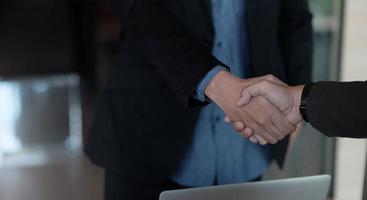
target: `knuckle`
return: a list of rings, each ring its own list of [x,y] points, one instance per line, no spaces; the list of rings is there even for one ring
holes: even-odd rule
[[[240,129],[237,124],[234,124],[233,127],[235,130],[239,131]]]
[[[260,83],[259,81],[260,87],[265,88],[270,84],[270,81],[268,79],[264,79],[266,80],[262,80]]]
[[[247,138],[251,137],[251,134],[249,134],[245,132],[243,132],[243,135]]]
[[[243,126],[243,125],[239,123],[236,125],[236,129],[239,131],[242,131],[244,127]]]
[[[275,77],[271,74],[267,74],[269,75],[266,75],[266,80],[271,81],[275,81]]]
[[[265,124],[265,119],[261,117],[260,119],[259,117],[257,121],[260,126]]]
[[[267,117],[263,116],[262,116],[258,118],[258,123],[263,126],[268,124],[268,120],[269,121]]]

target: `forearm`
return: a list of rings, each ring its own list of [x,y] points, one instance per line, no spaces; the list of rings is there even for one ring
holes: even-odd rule
[[[313,85],[309,93],[307,105],[307,115],[312,126],[319,130],[324,134],[330,136],[350,137],[361,138],[367,137],[366,127],[367,121],[366,109],[367,107],[367,96],[365,92],[367,89],[367,82],[318,82]]]

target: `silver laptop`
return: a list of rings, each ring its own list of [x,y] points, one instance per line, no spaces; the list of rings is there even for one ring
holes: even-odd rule
[[[160,194],[160,200],[325,200],[328,192],[331,178],[329,175],[318,175],[320,176],[315,176],[296,178],[277,180],[256,182],[216,186],[194,188],[190,189],[175,190],[165,191]]]

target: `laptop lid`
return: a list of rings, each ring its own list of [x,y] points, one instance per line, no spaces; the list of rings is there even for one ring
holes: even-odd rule
[[[325,200],[328,192],[331,179],[330,175],[318,175],[320,176],[315,176],[296,178],[266,181],[247,183],[225,185],[193,188],[187,189],[165,191],[160,194],[160,200]]]

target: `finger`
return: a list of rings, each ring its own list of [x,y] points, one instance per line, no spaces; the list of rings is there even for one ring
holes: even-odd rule
[[[247,126],[250,127],[251,127],[253,131],[253,134],[256,135],[263,137],[261,138],[263,139],[269,143],[273,144],[277,143],[279,136],[280,133],[279,132],[274,126],[271,120],[271,117],[268,116],[267,113],[265,113],[261,112],[259,116],[258,114],[256,121],[255,119],[255,124]],[[268,109],[272,109],[272,107],[268,107]]]
[[[248,106],[242,107],[241,106],[241,110],[245,113],[250,116],[250,118],[246,120],[242,120],[242,121],[247,121],[245,122],[250,123],[245,126],[251,128],[253,132],[253,134],[259,135],[268,142],[274,144],[281,138],[282,138],[281,134],[274,126],[271,119],[271,113],[276,111],[280,112],[263,97],[258,97],[254,99],[249,108],[253,108],[256,107],[250,112],[246,111],[247,107]]]
[[[258,84],[263,84],[264,82],[268,82],[272,84],[276,84],[280,86],[287,86],[289,85],[279,79],[273,75],[272,74],[268,74],[263,76],[246,79],[249,83],[247,87]],[[251,93],[250,95],[242,100],[245,101],[242,103],[246,104],[250,101]],[[251,97],[255,97],[255,95],[251,95],[253,96]],[[261,95],[259,94],[260,95],[256,95],[257,96]]]
[[[233,125],[234,129],[238,131],[238,132],[242,132],[243,130],[244,128],[245,130],[245,124],[244,123],[240,121],[235,121],[237,122],[233,122]]]
[[[242,92],[240,99],[237,101],[236,105],[238,106],[242,106],[247,105],[250,101],[252,97],[250,93],[246,90],[246,87]]]
[[[251,136],[249,139],[252,143],[257,144],[258,142],[258,141],[255,136]]]
[[[280,138],[276,138],[280,140],[286,136],[290,134],[296,129],[296,125],[291,124],[285,116],[278,110],[276,110],[270,114],[273,125],[275,126],[278,131],[280,135]]]
[[[278,141],[283,139],[284,137],[280,131],[276,128],[272,121],[270,121],[265,124],[262,124],[262,126],[264,130],[267,135],[261,134],[262,135],[258,134],[258,135],[262,136],[266,141],[272,144],[274,144],[278,142]]]
[[[253,133],[252,129],[251,129],[248,127],[247,127],[242,131],[243,134],[246,138],[250,138],[251,137]]]
[[[248,139],[250,138],[246,136],[243,132],[244,131],[240,132],[239,132],[242,137]]]
[[[231,119],[227,116],[225,116],[224,121],[226,123],[230,123],[231,121]]]
[[[281,140],[285,138],[284,137],[289,133],[283,133],[280,131],[279,130],[273,122],[272,121],[270,126],[268,126],[268,130],[267,128],[268,132],[278,141],[275,141],[275,143],[273,142],[268,141],[273,144],[274,144]]]
[[[249,139],[253,136],[252,134],[252,130],[250,128],[246,127],[245,126],[245,130],[244,128],[240,133],[242,137]]]
[[[259,81],[252,84],[251,84],[243,89],[240,99],[238,100],[236,105],[239,106],[243,106],[249,103],[251,99],[251,98],[259,96],[265,96],[266,94],[266,88],[270,86],[271,85],[267,83],[270,81],[266,81]]]
[[[270,128],[266,126],[271,126],[269,125],[259,125],[255,127],[257,128],[253,128],[253,135],[256,135],[261,136],[262,139],[266,141],[266,143],[269,143],[274,144],[278,142],[278,141],[273,135]],[[257,138],[258,140],[260,139],[258,138]],[[271,131],[268,131],[269,130]]]
[[[271,102],[283,112],[285,112],[289,106],[289,102],[290,94],[284,87],[267,80],[262,80],[249,85],[243,89],[242,94],[240,98],[235,105],[239,106],[243,106],[247,104],[254,98],[260,96],[262,96]]]
[[[260,136],[255,134],[254,136],[261,145],[265,145],[269,143],[264,139],[264,138]]]

